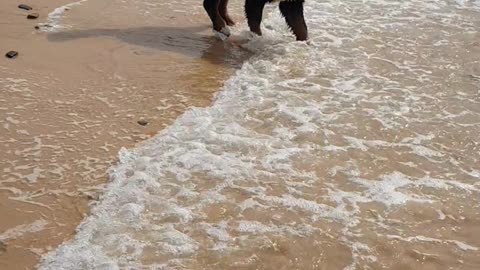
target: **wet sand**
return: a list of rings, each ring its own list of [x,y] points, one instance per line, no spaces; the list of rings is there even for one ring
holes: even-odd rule
[[[19,50],[19,56],[14,60],[0,57],[0,151],[1,155],[0,164],[0,269],[32,269],[41,255],[71,237],[76,227],[88,212],[89,204],[97,199],[103,184],[108,181],[107,170],[115,161],[120,147],[131,147],[161,130],[189,107],[208,105],[225,78],[235,70],[248,55],[237,47],[217,41],[211,34],[206,16],[196,16],[192,20],[187,14],[165,17],[162,25],[142,25],[119,15],[118,19],[105,26],[92,19],[105,3],[69,10],[69,16],[86,18],[81,29],[66,29],[54,33],[35,30],[34,26],[45,21],[48,13],[69,1],[37,1],[33,7],[40,15],[39,20],[26,20],[27,12],[17,8],[19,1],[5,0],[0,3],[0,47],[2,54],[10,50]],[[138,120],[145,120],[148,124],[142,127]],[[168,9],[164,14],[172,14]]]

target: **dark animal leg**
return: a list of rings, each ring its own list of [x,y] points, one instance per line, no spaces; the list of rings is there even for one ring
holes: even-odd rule
[[[226,27],[226,23],[224,19],[220,15],[218,8],[219,10],[219,5],[221,0],[204,0],[203,5],[212,22],[213,26],[213,29],[224,34],[228,36],[229,35],[228,31],[225,31]]]
[[[231,19],[231,18],[228,13],[228,8],[227,10],[228,2],[230,0],[220,0],[218,10],[221,17],[223,18],[227,25],[232,26],[236,23]]]
[[[264,7],[267,1],[268,0],[246,0],[245,5],[245,11],[249,27],[251,31],[259,35],[263,35],[262,34],[260,26],[262,20],[263,12]]]
[[[307,26],[304,19],[303,10],[303,6],[304,0],[298,0],[296,1],[283,1],[279,3],[280,10],[282,14],[285,18],[288,25],[292,31],[295,35],[297,40],[301,41],[305,41],[308,37],[308,33]]]

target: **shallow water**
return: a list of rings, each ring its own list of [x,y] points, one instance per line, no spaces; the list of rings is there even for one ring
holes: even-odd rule
[[[305,4],[311,39],[309,44],[294,42],[278,13],[270,7],[264,23],[265,35],[261,38],[253,38],[245,47],[256,53],[223,87],[210,107],[190,109],[161,133],[136,148],[119,152],[120,163],[111,170],[112,180],[99,202],[80,226],[74,240],[67,242],[43,258],[41,269],[395,269],[478,269],[480,265],[480,138],[480,47],[478,30],[480,26],[480,5],[478,1],[346,1],[324,1],[312,0]],[[240,25],[233,32],[244,36],[245,25]]]
[[[18,50],[21,54],[13,61],[0,57],[0,270],[32,269],[42,255],[73,236],[75,228],[88,212],[88,203],[97,199],[108,179],[107,169],[114,164],[121,146],[130,147],[154,135],[172,122],[190,106],[208,106],[215,92],[250,53],[242,49],[219,42],[211,34],[205,16],[201,13],[187,21],[182,20],[186,15],[164,9],[156,9],[156,17],[134,17],[139,11],[117,4],[104,9],[102,1],[83,1],[76,5],[67,5],[53,11],[50,17],[40,9],[40,20],[23,22],[7,22],[0,32],[7,33],[0,43],[6,47]],[[4,9],[4,14],[15,17],[16,4],[2,3],[15,10]],[[143,127],[136,122],[145,119],[149,123]],[[40,31],[32,28],[37,21],[42,27]],[[126,10],[120,19],[117,11]],[[165,18],[164,13],[176,18]],[[35,8],[44,5],[37,3]],[[54,5],[50,1],[46,6]]]

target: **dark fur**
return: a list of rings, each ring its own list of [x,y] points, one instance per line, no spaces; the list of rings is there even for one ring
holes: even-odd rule
[[[295,34],[297,40],[307,40],[308,36],[308,32],[303,13],[303,8],[304,0],[289,0],[287,1],[283,1],[279,3],[280,10],[292,32]],[[229,0],[204,0],[204,7],[212,22],[214,30],[221,32],[228,25],[234,25],[233,21],[228,14],[227,7]],[[274,2],[271,0],[245,0],[245,11],[249,27],[251,31],[259,35],[262,34],[260,25],[262,20],[263,10],[266,3]],[[227,35],[229,33],[223,33]]]

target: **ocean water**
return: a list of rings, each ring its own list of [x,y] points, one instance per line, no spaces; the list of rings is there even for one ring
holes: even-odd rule
[[[242,47],[255,53],[221,88],[211,106],[204,108],[191,108],[162,132],[133,149],[122,149],[119,154],[119,164],[110,169],[111,181],[89,215],[78,228],[75,237],[43,257],[39,269],[413,269],[480,269],[480,33],[480,1],[420,0],[389,1],[385,0],[307,0],[305,11],[311,37],[308,44],[294,41],[277,9],[273,5],[266,10],[263,26],[264,37],[249,37],[244,22],[232,30],[233,34],[251,39]],[[138,10],[148,10],[159,3],[135,1]],[[179,6],[180,12],[188,12],[190,5]],[[200,4],[193,12],[203,12]],[[153,13],[143,13],[148,19]]]

